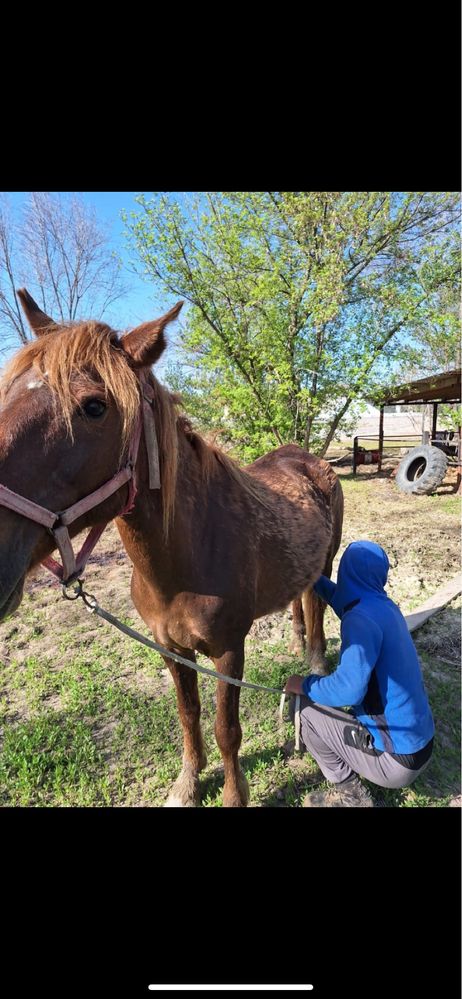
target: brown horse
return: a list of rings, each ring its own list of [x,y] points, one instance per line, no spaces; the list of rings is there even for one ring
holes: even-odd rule
[[[17,353],[2,376],[0,404],[0,483],[9,490],[52,511],[64,510],[97,489],[120,469],[139,413],[142,377],[150,384],[160,461],[160,489],[150,488],[146,441],[141,441],[136,468],[138,490],[132,511],[119,517],[127,502],[128,483],[73,522],[70,536],[114,518],[133,567],[131,598],[157,642],[195,662],[195,650],[210,657],[219,671],[242,679],[244,664],[244,640],[255,618],[283,609],[298,597],[303,603],[311,665],[318,672],[324,672],[323,604],[309,589],[322,572],[329,574],[341,537],[343,498],[339,481],[328,463],[293,445],[283,446],[243,469],[196,433],[178,408],[178,401],[149,372],[165,348],[164,327],[178,315],[182,302],[159,320],[144,324],[120,337],[105,324],[90,322],[59,326],[43,313],[25,291],[19,295],[36,338]],[[51,554],[57,543],[46,527],[13,510],[0,506],[0,620],[20,606],[26,574]],[[199,772],[207,763],[201,733],[197,673],[166,658],[175,683],[184,738],[183,766],[167,804],[190,807],[199,801]],[[218,682],[215,733],[224,763],[224,806],[247,805],[248,789],[237,758],[242,736],[239,721],[239,687]],[[299,615],[298,644],[301,649],[302,629]]]

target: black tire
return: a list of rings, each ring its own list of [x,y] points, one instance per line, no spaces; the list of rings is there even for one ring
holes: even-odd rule
[[[414,448],[405,455],[398,467],[395,480],[398,488],[403,492],[421,495],[430,495],[445,478],[448,463],[447,458],[443,451],[430,445],[422,445]]]

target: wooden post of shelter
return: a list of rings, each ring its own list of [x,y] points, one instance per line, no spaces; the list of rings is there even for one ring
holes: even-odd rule
[[[462,428],[460,425],[458,428],[458,441],[457,464],[457,475],[455,487],[455,491],[457,495],[461,495],[462,485],[462,476],[461,472],[462,464],[461,445],[462,441]]]
[[[437,425],[438,403],[435,402],[433,405],[433,414],[432,425],[431,440],[432,442],[436,439]]]
[[[422,415],[421,438],[421,443],[424,445],[429,443],[429,433],[425,429],[425,425],[427,410],[427,403],[425,402],[422,408]]]
[[[382,467],[383,451],[384,429],[384,407],[382,404],[380,407],[379,430],[379,448],[378,467],[377,471],[380,472]]]

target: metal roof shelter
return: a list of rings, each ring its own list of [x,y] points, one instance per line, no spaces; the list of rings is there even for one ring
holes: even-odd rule
[[[461,401],[461,368],[413,381],[383,392],[380,399],[380,405],[381,411],[384,406],[395,404],[425,404],[432,401],[436,406],[440,403],[457,403]]]
[[[428,441],[428,433],[422,437],[422,443],[430,443],[436,439],[438,404],[461,403],[461,367],[455,369],[405,383],[389,389],[383,389],[378,397],[371,399],[380,409],[379,427],[378,472],[381,468],[383,453],[384,429],[384,408],[389,405],[399,404],[425,405],[429,403],[433,406],[432,430]],[[353,462],[353,468],[354,474],[356,469],[356,457],[354,453]],[[357,438],[355,438],[355,451]]]

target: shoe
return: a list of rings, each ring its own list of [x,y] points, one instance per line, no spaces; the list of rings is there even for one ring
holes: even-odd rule
[[[375,807],[374,800],[366,788],[361,782],[357,776],[339,784],[332,785],[328,790],[313,792],[305,797],[302,807]]]

